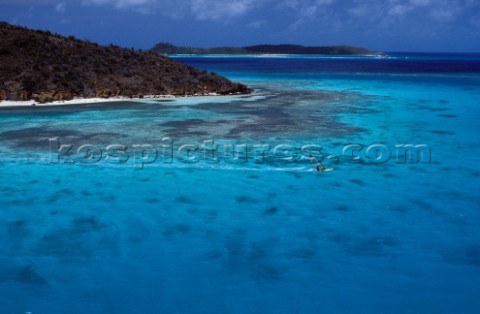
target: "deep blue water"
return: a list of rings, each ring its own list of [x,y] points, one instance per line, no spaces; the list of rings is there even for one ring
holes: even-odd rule
[[[180,61],[227,76],[255,88],[255,94],[245,96],[188,98],[59,107],[0,109],[0,313],[445,313],[480,313],[480,210],[479,181],[480,55],[389,54],[385,57],[270,56],[266,57],[174,57]],[[310,165],[310,151],[332,171],[319,173]],[[70,153],[58,149],[61,144],[72,144]]]
[[[222,71],[268,73],[275,73],[282,72],[326,74],[338,73],[364,73],[397,74],[401,73],[412,74],[419,74],[426,73],[430,74],[461,73],[480,73],[480,54],[408,54],[393,53],[388,55],[367,57],[353,56],[319,56],[315,55],[299,56],[281,56],[267,58],[261,57],[208,57],[177,57],[175,58],[191,65],[202,67],[207,70],[216,69]]]

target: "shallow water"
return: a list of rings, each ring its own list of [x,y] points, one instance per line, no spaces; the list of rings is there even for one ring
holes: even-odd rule
[[[324,58],[179,58],[183,61],[222,74],[255,87],[255,95],[171,100],[66,107],[0,110],[0,313],[263,313],[267,312],[288,313],[479,313],[480,252],[479,143],[476,136],[479,132],[480,71],[476,70],[480,57],[394,55],[391,61],[371,57],[328,60]],[[308,161],[310,151],[335,171],[317,174]],[[409,155],[395,145],[424,145],[423,154]],[[58,151],[58,144],[73,144],[70,154]],[[127,148],[123,155],[106,147],[116,144]]]

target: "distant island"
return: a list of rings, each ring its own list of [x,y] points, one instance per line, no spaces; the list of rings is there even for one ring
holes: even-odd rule
[[[150,51],[162,54],[214,54],[241,55],[244,54],[298,54],[302,55],[309,54],[334,55],[361,55],[381,54],[383,53],[373,52],[368,49],[348,46],[306,46],[286,44],[282,45],[258,45],[243,47],[228,47],[206,48],[178,47],[170,43],[160,43],[154,46]]]
[[[70,37],[65,37],[46,31],[32,30],[0,22],[0,100],[22,101],[33,100],[41,103],[55,101],[70,100],[77,97],[88,98],[98,97],[105,98],[118,96],[133,97],[142,97],[146,95],[206,95],[214,93],[219,95],[250,93],[251,91],[247,86],[233,82],[214,73],[209,73],[177,62],[153,52],[121,48],[113,45],[104,46]]]

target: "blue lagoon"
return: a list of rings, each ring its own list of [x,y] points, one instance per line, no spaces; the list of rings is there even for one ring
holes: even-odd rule
[[[256,89],[254,95],[161,99],[88,105],[0,109],[0,313],[471,313],[480,313],[480,211],[479,184],[480,54],[393,54],[382,56],[337,57],[311,56],[271,56],[203,57],[173,56],[176,60],[217,73]],[[309,161],[309,152],[335,171],[317,172]]]

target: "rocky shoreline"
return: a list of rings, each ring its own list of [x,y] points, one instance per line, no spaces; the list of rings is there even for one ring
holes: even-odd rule
[[[152,52],[121,48],[113,45],[104,46],[70,37],[65,37],[45,31],[37,31],[0,22],[0,100],[19,101],[27,101],[32,100],[38,103],[72,100],[76,98],[109,98],[114,97],[141,98],[147,95],[166,95],[183,96],[216,94],[223,95],[252,93],[251,89],[242,84],[233,82],[214,73],[193,68]]]

